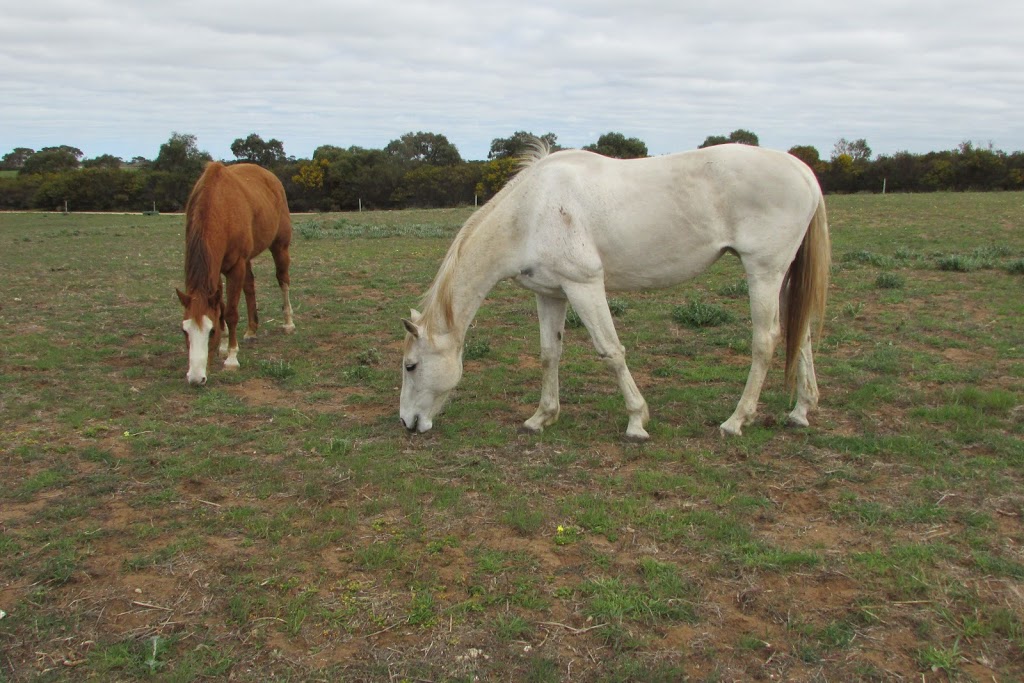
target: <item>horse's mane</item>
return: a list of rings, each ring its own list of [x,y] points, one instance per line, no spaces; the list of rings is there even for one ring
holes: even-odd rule
[[[187,292],[199,291],[204,294],[212,294],[217,289],[211,278],[211,258],[207,242],[207,229],[211,222],[212,202],[209,201],[210,187],[226,166],[218,162],[210,162],[191,193],[186,206],[186,248],[185,283]]]
[[[434,312],[438,309],[448,330],[452,330],[454,323],[452,284],[454,274],[459,267],[464,247],[476,232],[477,227],[490,216],[501,201],[519,182],[525,170],[551,153],[549,142],[532,136],[528,141],[526,150],[518,156],[518,172],[507,182],[503,188],[468,219],[456,235],[444,259],[432,284],[422,297],[421,302],[424,322],[428,336],[432,331],[429,322],[436,319]]]

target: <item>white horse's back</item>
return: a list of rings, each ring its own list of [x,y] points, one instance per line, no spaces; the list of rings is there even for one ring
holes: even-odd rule
[[[562,266],[570,270],[600,267],[607,290],[659,288],[676,284],[696,276],[728,250],[741,256],[771,252],[779,268],[790,263],[822,196],[811,170],[790,154],[742,145],[725,145],[689,152],[641,159],[619,160],[580,150],[556,152],[528,167],[506,203],[515,207],[514,225],[523,235],[524,257],[545,261],[527,266],[554,266],[557,259],[568,258]],[[533,290],[528,279],[520,278],[520,282]]]

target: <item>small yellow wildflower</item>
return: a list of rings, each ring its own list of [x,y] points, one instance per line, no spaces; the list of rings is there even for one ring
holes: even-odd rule
[[[565,530],[563,526],[561,525],[560,524],[557,528],[557,533],[562,534],[560,533],[564,533]]]

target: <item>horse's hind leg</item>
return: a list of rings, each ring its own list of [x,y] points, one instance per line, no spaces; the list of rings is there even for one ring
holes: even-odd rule
[[[558,371],[562,348],[562,341],[568,304],[567,300],[548,297],[537,294],[537,306],[540,325],[541,361],[542,369],[542,385],[540,402],[535,414],[524,423],[523,429],[530,432],[539,433],[546,427],[556,422],[560,412]]]
[[[796,379],[796,387],[797,399],[795,407],[788,415],[788,422],[792,425],[802,427],[810,426],[806,414],[817,407],[819,395],[814,367],[810,332],[809,329],[805,332],[799,355]]]
[[[285,333],[290,333],[295,330],[292,307],[290,303],[289,292],[290,279],[289,274],[290,259],[289,248],[287,244],[275,243],[270,247],[275,264],[276,276],[281,290],[285,322],[283,329]]]
[[[727,421],[720,425],[720,430],[723,435],[741,435],[743,426],[749,422],[756,413],[759,397],[775,347],[781,334],[779,296],[783,277],[782,273],[767,275],[752,275],[748,272],[752,325],[753,329],[752,344],[752,361],[745,388],[734,412]]]
[[[246,261],[246,272],[243,290],[245,295],[248,318],[248,326],[243,338],[246,340],[256,336],[258,328],[258,314],[255,290],[255,285],[254,274],[252,268],[251,261]]]
[[[594,345],[599,355],[606,363],[615,375],[624,398],[629,419],[626,432],[627,439],[641,441],[648,439],[649,435],[644,428],[649,418],[648,406],[632,378],[625,361],[625,350],[618,339],[602,282],[595,284],[565,285],[564,290],[571,304],[578,314],[590,333]]]

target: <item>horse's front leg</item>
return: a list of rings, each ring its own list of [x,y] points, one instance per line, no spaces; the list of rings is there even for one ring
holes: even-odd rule
[[[647,404],[636,385],[625,362],[625,350],[618,339],[602,282],[593,284],[576,284],[565,287],[566,295],[590,333],[594,345],[599,355],[614,373],[624,398],[629,419],[626,431],[627,440],[644,441],[650,437],[644,427],[649,419],[649,410]]]
[[[246,261],[245,268],[245,279],[243,287],[246,301],[248,320],[248,326],[243,338],[244,340],[248,340],[256,336],[258,329],[259,322],[255,290],[255,283],[254,274],[252,270],[251,261]]]
[[[236,264],[227,274],[227,282],[226,303],[224,317],[228,332],[228,354],[223,366],[227,369],[236,369],[240,366],[237,357],[238,350],[237,325],[239,318],[238,308],[242,289],[246,276],[246,263],[243,261]]]
[[[556,422],[560,411],[558,374],[568,301],[537,294],[537,307],[540,326],[541,361],[542,369],[542,383],[540,403],[534,415],[524,423],[523,429],[530,432],[539,433],[546,427]]]

